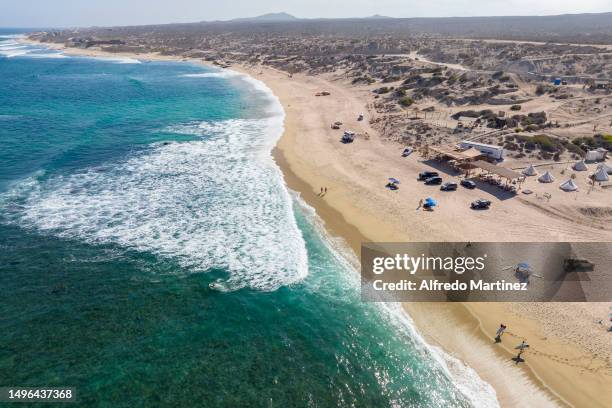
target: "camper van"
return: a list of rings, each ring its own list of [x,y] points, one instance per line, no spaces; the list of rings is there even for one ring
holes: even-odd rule
[[[493,145],[475,142],[465,140],[460,142],[460,147],[463,149],[473,148],[479,151],[488,157],[495,160],[501,161],[504,157],[504,150],[502,146]]]

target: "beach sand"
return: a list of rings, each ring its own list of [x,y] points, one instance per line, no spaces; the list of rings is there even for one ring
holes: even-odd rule
[[[543,204],[531,198],[516,197],[506,200],[487,194],[493,202],[492,210],[485,212],[468,212],[467,206],[477,192],[462,189],[447,196],[416,181],[417,172],[429,169],[415,153],[407,158],[401,158],[402,147],[378,139],[369,121],[375,118],[368,109],[369,91],[351,86],[331,76],[290,75],[267,67],[246,67],[232,66],[235,70],[244,72],[264,82],[279,98],[286,112],[285,132],[272,154],[284,173],[287,186],[298,193],[322,218],[331,234],[343,237],[358,255],[361,242],[444,241],[612,241],[612,231],[585,217],[572,221],[560,210],[569,197],[556,190],[550,204]],[[448,304],[413,303],[405,304],[405,308],[425,338],[474,368],[483,379],[495,387],[501,406],[551,406],[606,407],[612,400],[612,337],[596,320],[606,318],[608,304],[527,304],[493,303]],[[514,352],[513,347],[524,338],[533,346],[525,355],[526,363],[516,367],[510,359]],[[346,145],[339,143],[342,130],[331,130],[330,124],[337,120],[357,133],[356,142]],[[440,202],[439,208],[431,213],[416,210],[419,199],[430,195]],[[501,345],[493,343],[494,332],[502,321],[509,327]],[[402,181],[400,190],[394,193],[384,188],[387,177],[396,177]],[[605,192],[595,191],[586,200],[593,205],[610,199]],[[68,54],[110,56],[100,50],[63,50]],[[182,58],[137,54],[120,54],[130,58],[182,60]],[[316,97],[315,92],[328,90],[331,95]],[[329,190],[322,198],[318,195],[322,186]],[[356,121],[359,113],[365,114],[365,121]]]
[[[413,158],[401,159],[401,147],[379,141],[367,121],[357,122],[357,115],[362,112],[368,116],[365,94],[344,84],[317,77],[288,74],[267,68],[242,68],[243,71],[265,82],[280,99],[286,111],[286,130],[273,154],[284,173],[288,186],[302,195],[324,220],[331,233],[342,235],[357,254],[363,241],[507,241],[574,240],[610,240],[610,232],[587,224],[575,224],[541,210],[535,205],[520,203],[492,214],[474,215],[475,220],[466,219],[466,207],[447,202],[454,214],[449,216],[415,211],[419,198],[432,192],[420,183],[409,183],[418,172],[426,169]],[[595,312],[585,314],[556,314],[556,308],[585,307],[580,304],[521,304],[526,310],[520,314],[508,303],[433,304],[413,303],[405,304],[405,308],[427,340],[466,362],[495,388],[502,406],[552,406],[605,407],[612,401],[612,338],[595,319],[607,317],[607,304],[596,304]],[[550,333],[537,317],[573,327],[572,318],[590,319],[577,324],[583,330],[599,334],[600,343],[590,351],[582,347],[574,331]],[[350,146],[339,143],[341,131],[331,129],[330,124],[337,119],[359,135]],[[534,351],[525,353],[527,364],[516,367],[511,358],[522,338],[526,338]],[[399,192],[410,190],[405,194],[395,194],[383,188],[387,178],[393,176],[402,180]],[[510,328],[501,345],[495,345],[492,340],[500,322],[505,322]],[[317,195],[321,186],[328,187],[328,194],[321,198]],[[315,97],[315,92],[329,90],[330,96]],[[468,203],[470,199],[458,195],[451,198]],[[540,317],[536,311],[543,309],[551,310]]]

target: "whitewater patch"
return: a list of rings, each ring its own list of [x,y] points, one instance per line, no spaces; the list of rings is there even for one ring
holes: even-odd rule
[[[417,330],[414,323],[400,303],[383,302],[371,304],[381,318],[390,322],[399,333],[403,333],[413,340],[416,347],[444,372],[461,395],[475,408],[500,408],[495,389],[480,377],[476,371],[455,357],[447,353],[439,347],[428,344]],[[345,293],[341,295],[336,291],[328,295],[333,297],[344,296],[354,296],[360,289],[359,259],[344,240],[330,235],[325,228],[325,223],[312,207],[305,202],[296,191],[291,193],[296,207],[307,220],[315,229],[332,256],[331,264],[325,266],[330,269],[341,268],[340,273],[335,277],[337,285],[341,285]],[[320,296],[325,294],[326,282],[318,282],[315,274],[308,282],[308,286]]]
[[[140,64],[143,63],[139,60],[134,58],[124,57],[119,58],[111,57],[95,57],[96,59],[100,59],[106,61],[115,63],[120,64]]]
[[[194,123],[171,127],[165,131],[200,135],[202,140],[179,143],[158,143],[122,162],[110,163],[74,174],[44,178],[39,175],[17,185],[0,199],[8,222],[68,239],[76,239],[94,244],[111,243],[173,259],[188,271],[203,272],[216,268],[229,271],[229,278],[214,285],[218,290],[234,290],[246,287],[262,290],[271,290],[299,281],[307,275],[307,256],[304,242],[293,215],[291,199],[284,185],[280,172],[270,156],[266,139],[277,138],[282,117],[244,120],[239,119],[213,123]]]
[[[27,55],[30,51],[31,50],[25,49],[8,49],[0,48],[0,55],[4,55],[8,58]]]
[[[266,96],[266,100],[270,102],[266,105],[266,111],[269,115],[281,117],[284,117],[284,112],[281,104],[278,98],[266,84],[248,75],[229,69],[223,69],[218,71],[184,74],[180,77],[195,78],[215,78],[229,80],[237,80],[243,82],[250,88]],[[277,138],[267,139],[273,143],[269,147],[270,151],[280,136],[280,133]]]
[[[180,75],[181,77],[194,78],[221,78],[223,79],[239,77],[243,75],[235,71],[227,70],[223,70],[225,71],[215,72],[196,73],[192,74],[184,74]]]
[[[0,54],[8,58],[20,57],[37,58],[66,58],[66,56],[60,52],[53,51],[48,49],[24,44],[9,40],[0,41]],[[1,38],[21,38],[24,36],[16,36],[14,37],[6,36]]]

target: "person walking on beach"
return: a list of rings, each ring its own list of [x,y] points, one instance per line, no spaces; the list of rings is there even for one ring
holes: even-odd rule
[[[521,357],[521,356],[525,349],[529,348],[529,345],[523,340],[521,344],[514,349],[519,349],[517,356],[511,359],[517,363],[515,364],[526,361]]]
[[[495,341],[496,343],[500,343],[501,341],[501,337],[505,331],[505,329],[508,327],[502,323],[501,323],[496,333]]]
[[[421,208],[423,204],[423,200],[422,197],[419,201],[419,203],[417,209],[417,210]]]
[[[324,188],[324,192],[326,195],[327,191],[327,187]]]

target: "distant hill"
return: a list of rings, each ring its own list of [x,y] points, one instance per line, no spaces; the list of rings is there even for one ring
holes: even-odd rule
[[[246,18],[241,18],[230,20],[232,22],[289,22],[299,20],[298,18],[290,14],[283,12],[276,13],[269,13],[254,17]]]
[[[393,19],[393,17],[376,14],[371,16],[365,17],[363,18],[365,19]]]
[[[86,33],[102,38],[114,38],[118,36],[144,36],[152,30],[188,38],[195,33],[218,33],[225,32],[274,35],[275,34],[293,36],[334,35],[358,38],[366,36],[412,37],[416,35],[429,35],[454,38],[487,39],[542,41],[595,44],[612,44],[612,13],[574,14],[543,16],[454,17],[444,18],[391,18],[379,15],[363,18],[324,19],[320,18],[299,18],[284,12],[266,14],[256,17],[223,21],[124,27],[113,27],[112,31],[102,28],[79,29],[81,33]],[[61,35],[74,36],[69,30]]]

